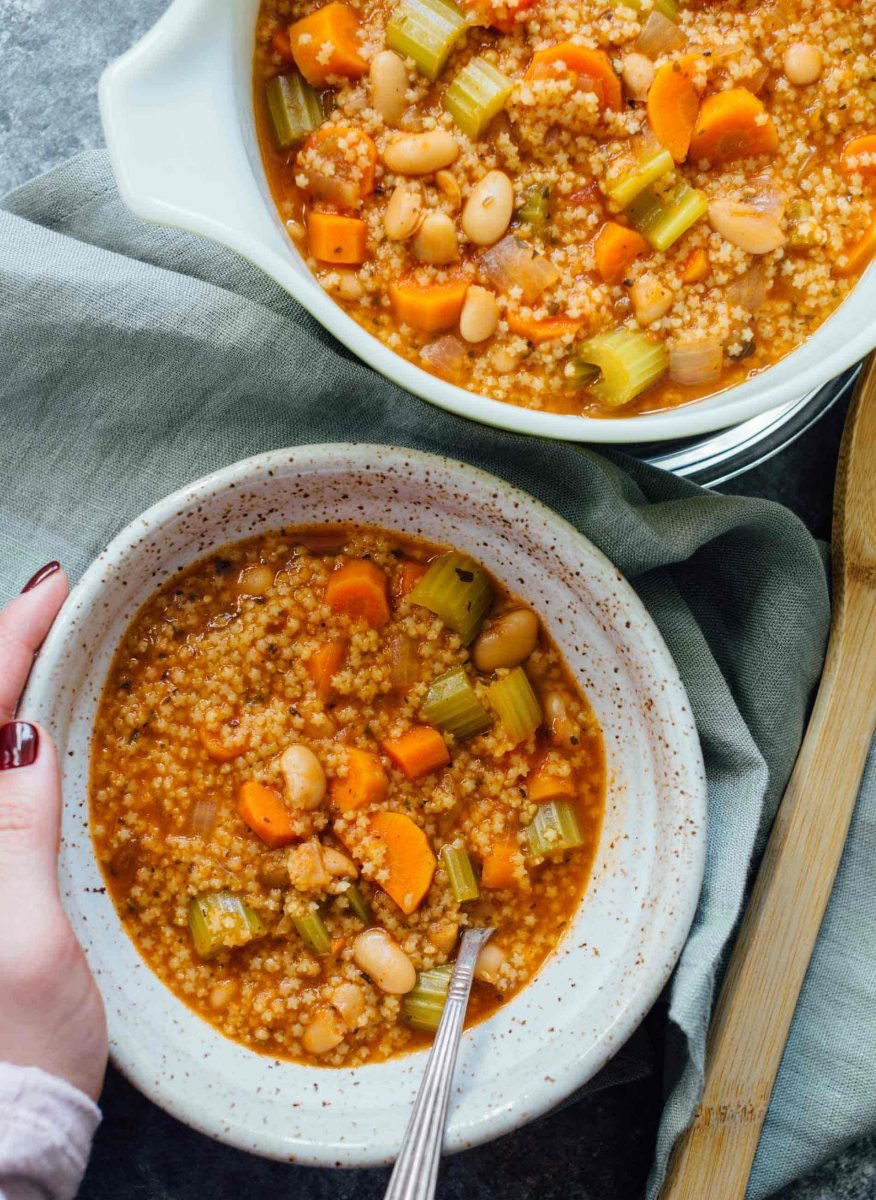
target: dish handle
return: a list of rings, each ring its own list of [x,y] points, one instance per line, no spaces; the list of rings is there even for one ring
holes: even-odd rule
[[[245,124],[252,121],[248,63],[242,71],[234,55],[251,54],[257,0],[175,0],[153,28],[127,52],[104,71],[98,89],[101,118],[114,174],[123,200],[137,216],[162,224],[185,228],[238,249],[240,218],[258,195],[257,176],[248,158],[254,147],[254,132]]]

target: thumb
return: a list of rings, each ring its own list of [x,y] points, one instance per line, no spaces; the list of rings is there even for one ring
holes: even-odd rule
[[[56,872],[61,808],[59,771],[54,746],[47,732],[35,724],[16,720],[0,725],[0,912],[4,913],[3,927],[8,930],[17,930],[25,936],[40,928],[40,920],[48,909],[57,907],[59,898]]]

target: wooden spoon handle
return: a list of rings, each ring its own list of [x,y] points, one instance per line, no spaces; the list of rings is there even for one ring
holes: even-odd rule
[[[872,552],[876,524],[876,366],[871,362],[848,418],[835,505],[834,540],[834,614],[825,668],[809,727],[777,816],[720,992],[707,1045],[704,1095],[692,1125],[675,1147],[661,1200],[743,1200],[766,1112],[800,992],[838,868],[876,720],[876,555]]]

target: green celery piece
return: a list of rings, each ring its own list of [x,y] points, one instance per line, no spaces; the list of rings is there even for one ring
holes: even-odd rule
[[[589,384],[590,389],[602,403],[613,407],[625,405],[661,378],[668,368],[668,353],[663,343],[651,341],[644,333],[620,327],[612,332],[595,335],[577,348],[577,360],[584,364],[591,364],[599,369],[600,376],[596,383]]]
[[[626,211],[631,223],[644,237],[654,249],[665,253],[687,230],[707,213],[709,204],[706,194],[680,181],[667,199],[660,197],[650,187],[641,192]]]
[[[469,27],[468,22],[456,5],[447,0],[403,0],[392,12],[386,28],[386,38],[389,48],[404,56],[413,59],[421,73],[434,82],[440,73],[455,43]]]
[[[351,912],[366,925],[370,925],[373,919],[373,913],[370,906],[364,897],[358,884],[354,881],[349,884],[344,894],[346,898]]]
[[[401,1011],[408,1023],[418,1029],[432,1033],[437,1031],[448,993],[453,967],[448,964],[425,971],[418,972],[415,987],[402,998]]]
[[[659,12],[674,22],[678,22],[678,6],[674,0],[654,0],[653,7],[653,11]],[[622,5],[639,14],[643,11],[641,0],[618,0],[619,6]]]
[[[564,378],[571,387],[586,388],[596,382],[600,375],[600,370],[595,364],[584,362],[580,357],[573,357],[568,361],[564,370]]]
[[[512,81],[485,59],[476,56],[455,76],[444,96],[444,104],[460,128],[472,139],[477,138],[482,134],[490,122],[504,106],[512,90]]]
[[[522,741],[538,728],[542,720],[542,710],[523,667],[517,666],[505,676],[491,684],[488,689],[489,699],[505,730],[516,744]]]
[[[293,918],[293,923],[303,942],[318,956],[324,956],[330,953],[331,945],[331,938],[327,928],[319,912],[314,910],[302,918]]]
[[[550,218],[550,189],[548,185],[537,184],[530,187],[525,194],[523,202],[516,215],[520,222],[530,225],[536,233],[542,231]]]
[[[486,572],[471,558],[459,552],[450,552],[437,558],[430,563],[426,573],[409,593],[409,601],[426,608],[437,615],[459,635],[463,645],[468,645],[477,634],[493,598],[493,590]]]
[[[429,687],[423,702],[422,715],[427,722],[459,739],[463,739],[485,731],[492,723],[492,717],[480,701],[462,665],[458,666],[437,677]]]
[[[543,857],[551,852],[571,850],[582,846],[585,840],[575,810],[567,801],[551,801],[540,806],[531,824],[527,827],[526,831],[530,852],[535,857]]]
[[[195,897],[190,901],[188,918],[195,951],[202,959],[209,959],[224,950],[243,946],[266,933],[265,927],[257,913],[239,897],[228,891]]]
[[[479,899],[480,889],[469,855],[465,847],[452,845],[445,845],[442,849],[440,855],[447,873],[451,889],[457,902],[462,903]]]
[[[278,146],[282,149],[288,149],[318,128],[323,120],[323,112],[317,94],[296,70],[288,74],[274,77],[266,85],[265,93],[274,134]]]
[[[676,165],[669,151],[661,147],[640,160],[634,167],[613,183],[607,186],[606,195],[617,206],[624,208],[631,204],[642,191],[674,170]]]

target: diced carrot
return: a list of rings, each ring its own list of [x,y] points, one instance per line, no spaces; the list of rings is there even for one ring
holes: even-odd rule
[[[331,573],[325,592],[325,601],[332,610],[356,618],[361,618],[374,627],[380,627],[389,620],[390,614],[387,579],[383,571],[368,559],[351,559]]]
[[[322,212],[310,211],[307,216],[308,248],[313,257],[323,262],[344,265],[357,265],[362,263],[366,256],[366,223],[358,218]]]
[[[199,740],[209,756],[217,762],[229,762],[243,754],[247,748],[244,741],[240,740],[235,743],[223,740],[217,731],[201,727],[199,731]]]
[[[561,776],[552,772],[547,764],[542,764],[529,778],[527,782],[527,798],[534,803],[541,803],[556,799],[572,799],[576,794],[575,782],[572,776]]]
[[[440,283],[425,285],[403,280],[389,285],[389,294],[396,319],[424,332],[438,332],[451,328],[458,322],[468,288],[468,282],[460,279],[452,279]]]
[[[365,132],[355,127],[333,125],[319,128],[307,138],[296,160],[296,167],[306,179],[304,190],[318,199],[326,200],[341,207],[352,208],[374,192],[378,152],[374,140]]]
[[[840,168],[846,174],[858,173],[871,179],[876,178],[876,132],[852,138],[843,148],[840,160]],[[864,157],[870,160],[866,163],[855,162]]]
[[[272,47],[275,53],[286,60],[292,60],[292,52],[289,37],[288,28],[279,27],[275,31],[272,37]]]
[[[681,279],[684,284],[693,284],[701,282],[708,277],[710,270],[710,262],[707,252],[702,248],[695,248],[688,257],[682,270]]]
[[[388,786],[387,776],[378,756],[372,752],[350,747],[347,751],[347,774],[344,778],[337,777],[332,781],[330,792],[331,801],[341,812],[346,813],[378,804],[384,800]]]
[[[413,780],[430,773],[450,763],[450,754],[441,733],[432,726],[422,725],[413,727],[401,736],[383,742],[384,750],[407,778]]]
[[[644,238],[635,230],[612,221],[608,221],[601,228],[595,239],[594,246],[597,270],[604,281],[611,284],[618,284],[624,279],[635,258],[648,251],[648,245]]]
[[[708,96],[701,104],[690,143],[690,158],[705,159],[714,164],[723,164],[731,161],[775,153],[778,147],[778,133],[771,117],[766,113],[763,102],[746,88],[738,87]]]
[[[693,82],[691,68],[697,61],[691,57],[690,61],[670,61],[658,68],[648,91],[646,108],[650,125],[655,135],[677,163],[683,162],[688,152],[699,109],[699,95]]]
[[[241,816],[250,829],[268,846],[273,849],[279,848],[293,841],[295,837],[289,812],[280,794],[273,788],[255,781],[248,781],[241,785],[238,795],[238,808]]]
[[[836,269],[836,274],[842,277],[852,276],[862,271],[876,254],[876,222],[874,222],[861,238],[844,251],[845,265]]]
[[[422,829],[409,817],[401,813],[385,811],[376,814],[370,821],[371,833],[385,848],[382,866],[386,872],[386,878],[379,881],[379,885],[407,916],[415,911],[429,890],[436,866],[436,858]]]
[[[547,341],[576,334],[582,325],[582,319],[560,314],[540,319],[516,311],[507,313],[507,320],[510,331],[525,338],[534,345],[539,345]]]
[[[314,86],[324,86],[331,77],[358,78],[367,72],[368,64],[359,51],[357,36],[360,26],[356,12],[348,4],[333,2],[319,9],[290,26],[289,38],[296,65],[309,83]]]
[[[622,94],[620,81],[606,53],[568,42],[562,42],[535,52],[524,76],[526,81],[535,81],[572,75],[582,81],[586,90],[591,90],[596,94],[601,108],[620,110],[622,106]]]
[[[334,640],[323,644],[313,653],[307,661],[307,671],[315,686],[317,697],[324,702],[329,698],[332,690],[332,680],[342,666],[346,653],[346,643],[340,640]]]
[[[518,887],[519,881],[515,873],[515,869],[518,853],[517,838],[508,836],[493,841],[490,851],[482,860],[481,883],[485,889],[506,889]]]
[[[333,939],[330,946],[330,953],[333,955],[337,955],[343,950],[346,945],[346,939],[342,937],[338,937]]]
[[[421,579],[428,569],[428,565],[411,560],[405,560],[396,579],[394,591],[398,599],[408,595],[415,585]]]

